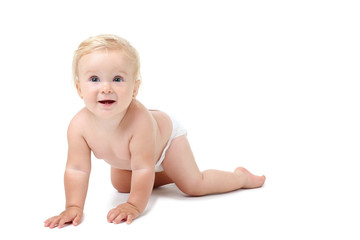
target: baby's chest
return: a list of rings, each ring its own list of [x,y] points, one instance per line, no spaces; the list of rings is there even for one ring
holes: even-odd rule
[[[92,144],[91,149],[93,153],[96,158],[105,160],[108,163],[112,166],[117,168],[126,169],[130,168],[130,163],[131,155],[129,149],[129,143],[124,141],[119,141],[117,142],[107,142]]]

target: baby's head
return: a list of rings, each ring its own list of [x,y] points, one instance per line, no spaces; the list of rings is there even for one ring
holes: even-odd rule
[[[73,73],[73,79],[76,86],[79,83],[78,66],[79,61],[82,56],[101,50],[122,50],[127,56],[130,62],[131,61],[134,68],[133,71],[134,81],[141,80],[140,69],[140,62],[139,55],[135,48],[126,40],[118,36],[109,34],[105,34],[89,38],[82,42],[74,53],[72,69]]]

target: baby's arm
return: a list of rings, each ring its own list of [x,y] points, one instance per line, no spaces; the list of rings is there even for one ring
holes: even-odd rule
[[[132,138],[129,146],[131,154],[131,165],[132,171],[131,188],[129,197],[127,203],[122,204],[110,211],[108,215],[108,222],[120,223],[123,219],[129,224],[142,213],[145,209],[151,194],[153,187],[155,175],[155,151],[156,133],[154,123],[151,118],[147,121],[142,121],[142,123],[138,124],[136,128],[137,129]]]
[[[55,228],[56,226],[61,227],[67,222],[72,222],[75,226],[79,224],[82,218],[84,205],[87,192],[91,166],[91,151],[88,146],[81,133],[81,128],[78,123],[80,123],[74,120],[69,124],[68,135],[68,158],[64,178],[66,201],[66,210],[62,212],[59,216],[55,216],[45,221],[45,227]]]

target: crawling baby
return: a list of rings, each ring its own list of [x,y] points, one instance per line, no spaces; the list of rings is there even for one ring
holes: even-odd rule
[[[45,222],[45,226],[50,228],[63,227],[65,223],[71,223],[76,226],[81,222],[88,185],[91,167],[91,151],[97,158],[104,159],[111,167],[111,180],[114,187],[119,192],[130,193],[127,202],[121,204],[108,212],[107,219],[109,223],[118,223],[125,221],[129,224],[144,211],[154,187],[174,183],[183,192],[192,196],[201,196],[209,194],[223,193],[243,188],[255,188],[260,187],[264,184],[265,176],[255,176],[243,167],[238,167],[232,172],[213,170],[200,171],[196,163],[186,135],[187,131],[174,119],[165,113],[160,111],[149,110],[140,102],[136,98],[141,82],[139,57],[137,51],[124,39],[114,35],[101,35],[84,40],[75,52],[73,60],[73,75],[78,94],[83,99],[85,107],[76,114],[70,123],[68,129],[68,156],[64,178],[66,201],[66,209],[60,215],[49,218]]]

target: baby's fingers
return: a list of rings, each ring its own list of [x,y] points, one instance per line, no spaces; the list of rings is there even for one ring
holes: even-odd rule
[[[124,219],[126,216],[126,214],[120,210],[116,208],[115,208],[111,210],[108,215],[108,222],[111,223],[120,223],[122,219]]]
[[[50,223],[50,219],[48,219],[44,221],[44,227],[48,227]]]
[[[79,225],[79,224],[81,220],[81,216],[79,215],[77,215],[73,221],[73,225],[75,226]]]
[[[127,220],[127,224],[131,224],[131,222],[132,222],[134,218],[133,215],[128,215]]]
[[[73,221],[74,218],[72,217],[66,216],[62,216],[59,221],[58,225],[58,229],[59,228],[65,227],[64,226],[65,223],[69,223]]]
[[[64,217],[63,217],[59,220],[58,227],[59,228],[65,227],[64,226],[64,225],[67,221],[68,220]]]
[[[74,226],[76,226],[80,223],[81,217],[81,215],[77,214],[74,216],[66,214],[64,215],[63,215],[59,221],[58,227],[60,228],[64,227],[65,222],[66,223],[68,223],[72,222]]]
[[[127,214],[125,213],[120,213],[112,222],[116,224],[120,223],[121,222],[127,218]]]
[[[119,214],[115,213],[117,212],[117,209],[113,209],[109,211],[107,218],[109,223],[113,222],[113,221],[117,216]]]
[[[50,218],[45,221],[44,224],[45,227],[54,228],[58,225],[60,218],[59,216],[55,216],[55,217]]]

